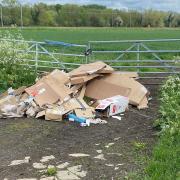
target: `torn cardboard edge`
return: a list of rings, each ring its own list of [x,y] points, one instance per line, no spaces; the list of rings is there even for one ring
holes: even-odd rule
[[[97,73],[97,74],[100,73],[111,73],[115,70],[114,69],[103,62],[102,61],[98,61],[93,63],[88,64],[84,64],[82,65],[78,68],[74,70],[73,70],[70,72],[69,73],[70,78],[84,76],[91,75]]]

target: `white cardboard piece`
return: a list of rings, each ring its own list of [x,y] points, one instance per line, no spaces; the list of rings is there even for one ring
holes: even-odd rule
[[[104,110],[108,108],[107,116],[112,116],[120,113],[125,112],[126,109],[128,108],[129,100],[127,97],[121,96],[116,96],[112,97],[102,100],[99,101],[99,105],[96,108],[96,110]]]

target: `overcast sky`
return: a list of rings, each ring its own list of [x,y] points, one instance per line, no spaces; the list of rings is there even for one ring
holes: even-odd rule
[[[135,9],[139,10],[146,9],[154,9],[166,11],[176,11],[180,12],[180,0],[21,0],[21,2],[25,2],[32,3],[42,2],[50,4],[54,3],[65,4],[69,3],[76,4],[84,5],[85,4],[97,4],[104,5],[111,8],[124,9]]]

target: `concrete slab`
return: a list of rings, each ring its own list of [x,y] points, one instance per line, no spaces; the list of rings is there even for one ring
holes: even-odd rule
[[[67,169],[74,174],[80,177],[86,177],[87,173],[87,171],[83,171],[82,169],[82,165],[76,165],[78,166],[74,166],[67,168]]]
[[[70,163],[66,162],[64,163],[63,163],[59,165],[55,166],[59,169],[63,169],[69,166]]]
[[[75,153],[73,154],[69,154],[69,156],[74,157],[89,157],[90,155],[89,154],[79,153]]]
[[[60,180],[79,180],[80,178],[74,174],[68,171],[58,171],[56,177]]]

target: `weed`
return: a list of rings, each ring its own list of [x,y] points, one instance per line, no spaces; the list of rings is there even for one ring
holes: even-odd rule
[[[144,150],[146,147],[146,143],[140,142],[133,142],[133,146],[134,146],[136,150]]]
[[[57,170],[54,166],[53,168],[48,168],[47,171],[47,175],[50,176],[55,176],[57,174]]]

